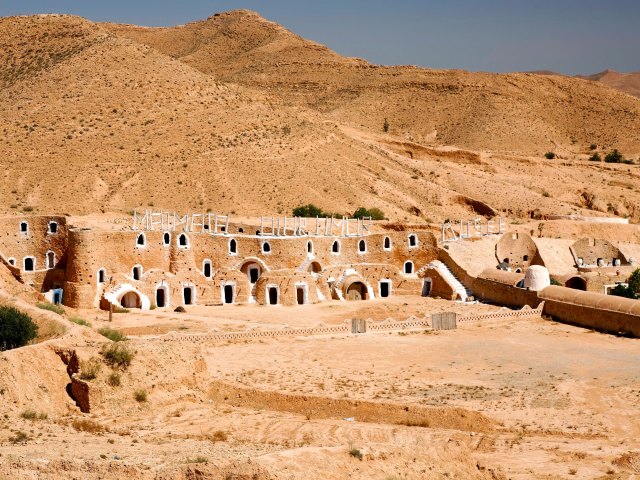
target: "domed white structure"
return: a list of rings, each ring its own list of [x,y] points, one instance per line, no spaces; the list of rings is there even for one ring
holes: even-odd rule
[[[538,265],[532,265],[526,270],[524,280],[524,288],[536,291],[540,291],[549,286],[550,286],[550,276],[548,271],[546,267]]]

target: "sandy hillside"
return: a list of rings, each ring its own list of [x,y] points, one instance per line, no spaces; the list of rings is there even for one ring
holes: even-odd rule
[[[329,211],[347,214],[362,206],[381,208],[391,219],[423,222],[500,214],[516,218],[548,213],[575,213],[640,217],[637,166],[588,162],[591,142],[602,155],[615,145],[629,157],[640,154],[639,101],[591,82],[526,75],[496,75],[399,67],[378,67],[361,60],[344,58],[248,11],[234,11],[180,27],[159,29],[95,23],[76,17],[53,15],[0,18],[0,126],[4,140],[0,146],[0,207],[4,212],[85,213],[100,211],[129,212],[135,207],[231,212],[241,215],[289,214],[296,205],[312,202]],[[541,155],[551,149],[561,158],[547,161]],[[384,117],[389,119],[389,133],[381,131]]]
[[[206,20],[172,28],[146,28],[118,25],[106,26],[113,31],[149,45],[219,79],[267,89],[323,113],[336,120],[380,131],[387,116],[392,131],[422,141],[434,140],[440,143],[468,148],[543,154],[555,144],[583,148],[593,143],[609,147],[613,145],[634,154],[640,152],[638,133],[640,102],[600,85],[571,78],[518,74],[504,75],[423,69],[415,67],[385,67],[370,64],[364,60],[343,58],[322,46],[301,38],[252,12],[240,10],[213,16]]]
[[[638,97],[640,97],[640,72],[631,72],[627,73],[619,72],[609,69],[592,75],[585,75],[579,77],[589,80],[597,81],[605,84],[611,87]]]

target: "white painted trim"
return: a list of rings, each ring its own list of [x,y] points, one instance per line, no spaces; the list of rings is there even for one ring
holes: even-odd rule
[[[21,220],[19,226],[19,233],[21,233],[23,235],[28,236],[29,232],[29,222],[25,220]],[[26,226],[26,230],[22,231],[22,225],[25,224]]]
[[[117,285],[123,289],[117,293],[118,295],[116,301],[117,306],[121,306],[122,299],[126,294],[131,292],[135,293],[139,296],[141,304],[141,310],[150,310],[150,301],[148,297],[135,288],[128,284]],[[111,300],[108,298],[109,302]]]
[[[407,237],[407,244],[409,249],[413,249],[418,247],[420,243],[418,235],[415,233],[410,233]],[[415,239],[415,245],[411,245],[411,237],[414,237]]]
[[[237,292],[236,283],[235,281],[225,281],[221,283],[221,301],[223,305],[230,305],[236,303],[236,296]],[[225,301],[225,289],[228,285],[232,287],[232,301],[228,303],[228,302]]]
[[[133,266],[131,272],[131,278],[136,281],[140,281],[142,279],[143,271],[144,273],[143,267],[139,264],[137,264]],[[140,269],[139,274],[139,278],[137,279],[136,280],[134,272],[136,268],[139,268]]]
[[[267,284],[265,288],[265,304],[270,306],[274,306],[281,305],[280,289],[278,285],[274,284]],[[270,301],[270,297],[269,292],[271,288],[275,288],[277,292],[276,304],[271,304]]]
[[[56,235],[59,231],[59,223],[56,221],[53,220],[48,222],[48,227],[47,234]],[[56,225],[56,232],[53,232],[51,229],[51,225],[54,224]]]
[[[182,303],[182,305],[195,305],[196,303],[196,295],[197,291],[195,286],[189,283],[185,283],[181,285]],[[185,302],[185,289],[191,289],[191,303],[187,304]]]
[[[211,260],[209,259],[204,259],[202,265],[202,270],[201,272],[204,277],[207,278],[211,279],[213,276],[213,265]],[[208,277],[205,273],[205,267],[208,263],[209,267],[209,274]]]
[[[379,298],[387,298],[392,296],[392,290],[393,284],[392,280],[387,278],[384,278],[379,280],[378,285],[378,294]],[[383,297],[381,294],[382,286],[383,283],[389,284],[388,289],[388,293],[387,297]]]
[[[410,260],[406,260],[403,264],[403,268],[402,270],[403,274],[408,275],[415,274],[415,266],[414,262]],[[410,264],[411,266],[411,272],[407,272],[406,269],[407,264]]]
[[[314,252],[314,245],[312,240],[308,240],[307,243],[307,253],[309,254],[313,254]],[[308,247],[310,246],[311,248]]]
[[[238,243],[236,239],[234,238],[230,238],[228,244],[228,252],[230,256],[237,256],[238,254]],[[231,246],[232,242],[234,242],[235,246],[235,251],[232,251]]]
[[[271,254],[272,250],[272,246],[271,246],[270,242],[265,240],[266,241],[261,242],[261,253],[267,255]],[[266,244],[267,245],[269,246],[269,250],[267,251],[266,252],[264,248]]]
[[[13,266],[16,266],[16,259],[13,257],[9,257],[7,260],[8,263]]]
[[[179,234],[176,238],[176,240],[178,248],[183,249],[189,249],[190,247],[190,240],[188,236],[184,232]],[[186,243],[185,245],[181,245],[180,239],[184,237],[186,239]]]
[[[154,291],[154,304],[159,308],[169,307],[170,305],[170,291],[169,286],[163,283],[156,285],[156,287]],[[164,297],[165,303],[166,304],[162,307],[157,306],[157,291],[159,290],[163,290],[165,298]]]
[[[146,248],[147,244],[147,241],[146,236],[144,232],[141,232],[137,235],[135,244],[137,249],[142,249]],[[144,243],[139,243],[140,238],[142,238],[143,242]]]
[[[99,269],[96,274],[96,282],[98,286],[104,283],[106,283],[107,273],[106,268],[103,267]],[[100,272],[103,272],[103,281],[100,281]]]
[[[162,243],[163,241],[163,246],[168,247],[170,246],[171,242],[171,233],[169,232],[163,232]],[[168,236],[168,240],[166,242],[165,240],[165,236]]]
[[[36,258],[33,256],[25,256],[23,259],[23,269],[25,272],[28,271],[35,271],[36,269]],[[32,259],[33,265],[33,269],[31,270],[27,270],[26,267],[26,260],[28,259]]]
[[[295,290],[296,305],[301,305],[297,303],[297,301],[298,288],[302,286],[303,292],[303,301],[302,305],[306,305],[309,304],[309,287],[307,283],[305,282],[297,282],[294,284]]]

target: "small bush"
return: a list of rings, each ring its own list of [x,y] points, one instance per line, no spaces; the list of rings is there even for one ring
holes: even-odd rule
[[[134,393],[134,397],[137,402],[142,403],[147,401],[147,397],[148,395],[145,389],[137,389]]]
[[[25,443],[29,440],[30,440],[30,437],[25,433],[21,431],[17,431],[14,436],[10,437],[9,436],[9,441],[14,444]]]
[[[194,458],[187,458],[185,462],[186,463],[208,463],[208,461],[207,457],[202,456],[198,456]]]
[[[26,206],[23,208],[23,212],[31,212],[35,209],[31,206]]]
[[[23,411],[20,415],[21,418],[31,420],[35,420],[37,417],[37,412],[31,409],[26,409],[28,410]]]
[[[34,410],[32,409],[28,409],[24,411],[20,414],[21,418],[29,420],[44,420],[48,418],[48,414],[44,413],[38,413]]]
[[[321,217],[326,216],[322,209],[318,207],[313,204],[308,204],[306,205],[299,206],[293,209],[292,213],[294,217]]]
[[[113,313],[119,313],[117,314],[124,313],[129,313],[129,309],[119,306],[114,306],[113,311]]]
[[[51,311],[60,315],[64,315],[64,308],[58,305],[51,304],[47,303],[37,303],[36,306],[37,307],[41,309]]]
[[[91,327],[92,326],[91,323],[81,318],[77,317],[72,317],[68,318],[68,320],[73,323],[83,326]]]
[[[96,378],[99,373],[101,369],[102,365],[100,361],[97,357],[92,357],[85,361],[80,361],[80,379],[85,380],[92,380]]]
[[[550,197],[550,196],[549,192],[545,191],[543,191],[542,194],[542,196],[546,198]]]
[[[549,151],[544,154],[545,158],[550,159],[552,159],[556,158],[556,154],[554,153]]]
[[[595,153],[589,157],[589,161],[597,162],[601,162],[602,158],[597,152]]]
[[[550,280],[550,285],[561,286],[563,286],[561,282],[560,282],[556,279],[553,277],[551,277]]]
[[[605,157],[604,161],[607,163],[623,163],[624,159],[624,156],[616,149],[614,149],[614,150],[608,153]]]
[[[211,442],[227,441],[228,437],[228,435],[225,431],[219,430],[213,433],[209,438]]]
[[[0,351],[21,347],[37,337],[38,327],[28,315],[13,307],[5,306],[0,306]]]
[[[383,130],[386,134],[389,130],[390,126],[387,118],[385,116],[383,124]]]
[[[88,419],[79,419],[73,421],[71,425],[77,431],[87,432],[92,433],[101,433],[105,431],[105,427],[104,427],[98,423]]]
[[[590,150],[595,150],[597,149],[597,145],[592,143],[590,146]]]
[[[98,333],[112,341],[117,342],[125,341],[127,337],[117,330],[105,327],[98,329]]]
[[[114,367],[125,369],[129,367],[134,357],[134,353],[123,343],[117,343],[109,345],[105,345],[101,352],[107,364]]]
[[[351,448],[349,451],[350,456],[356,458],[361,461],[363,460],[363,455],[361,451],[357,448]]]
[[[384,220],[385,218],[383,211],[378,208],[374,207],[369,209],[363,207],[359,207],[353,214],[353,218],[360,218],[371,217],[372,220]]]
[[[120,374],[116,372],[112,372],[107,378],[107,382],[109,386],[116,387],[120,386],[121,384],[121,378]]]

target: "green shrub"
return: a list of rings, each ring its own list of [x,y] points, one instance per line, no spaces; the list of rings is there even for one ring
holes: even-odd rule
[[[113,343],[115,344],[105,345],[101,351],[101,354],[104,358],[106,363],[113,367],[125,369],[129,367],[135,355],[124,343]]]
[[[126,340],[126,336],[117,330],[106,327],[102,327],[98,331],[101,335],[115,342],[120,342]]]
[[[361,461],[363,460],[363,455],[359,449],[357,448],[351,448],[349,451],[350,456],[356,458]]]
[[[383,130],[385,133],[389,131],[390,126],[387,118],[385,116],[383,124]]]
[[[41,309],[51,311],[60,315],[64,314],[64,310],[61,306],[53,304],[47,303],[37,303],[36,306],[37,307]]]
[[[14,444],[25,443],[29,440],[30,440],[30,437],[25,433],[21,431],[17,431],[14,436],[9,437],[9,441]]]
[[[385,216],[383,212],[378,208],[374,207],[369,209],[363,207],[359,207],[353,214],[353,218],[360,218],[371,217],[372,220],[384,220]]]
[[[48,414],[44,413],[38,413],[34,410],[32,409],[28,409],[24,411],[20,414],[21,418],[29,420],[44,420],[48,418]]]
[[[556,154],[552,152],[549,151],[544,154],[545,158],[549,159],[553,159],[556,158]]]
[[[309,204],[305,205],[299,206],[293,209],[292,213],[294,217],[324,217],[325,215],[322,209],[318,207],[313,204]]]
[[[80,361],[80,379],[85,380],[92,380],[96,378],[99,373],[101,369],[102,365],[98,357],[92,357],[85,361]]]
[[[83,326],[91,327],[92,326],[91,323],[81,318],[77,317],[72,317],[68,318],[68,320],[73,323]]]
[[[187,458],[185,462],[186,463],[208,463],[208,461],[207,457],[202,456],[198,456],[194,458]]]
[[[640,268],[633,271],[628,280],[628,286],[626,286],[619,284],[614,287],[610,292],[611,295],[628,298],[634,299],[638,299],[640,294]]]
[[[589,161],[597,162],[601,162],[601,157],[597,152],[595,153],[589,157]]]
[[[604,161],[607,163],[623,163],[624,161],[624,156],[616,149],[614,149],[614,150],[610,152],[605,156]]]
[[[28,315],[13,307],[3,305],[0,309],[0,351],[21,347],[25,345],[30,341],[37,337],[38,327],[31,319]]]
[[[597,146],[597,145],[592,143],[590,146],[590,150],[596,150]]]
[[[553,277],[551,277],[550,280],[550,284],[553,285],[558,286],[562,286],[562,283],[561,283],[556,279]]]
[[[108,385],[112,386],[113,387],[117,387],[121,385],[121,378],[120,374],[116,372],[113,372],[108,376],[107,381]]]
[[[640,293],[640,269],[637,269],[633,271],[628,280],[628,288],[635,294],[636,294]]]
[[[134,396],[137,402],[142,403],[147,401],[147,397],[148,395],[145,389],[138,389],[134,392]]]
[[[636,295],[635,294],[629,287],[619,284],[618,283],[610,292],[610,294],[616,296],[634,299],[636,299]]]

